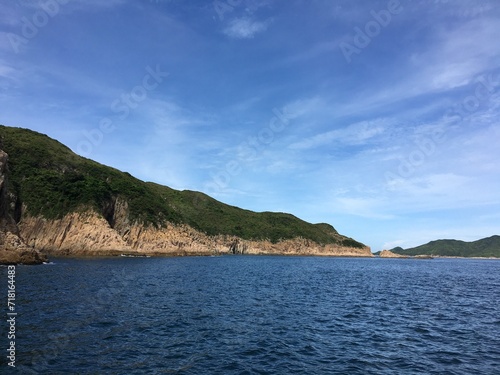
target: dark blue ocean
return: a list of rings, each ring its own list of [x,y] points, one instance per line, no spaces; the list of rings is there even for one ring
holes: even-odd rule
[[[0,373],[47,374],[500,374],[500,261],[452,259],[419,260],[246,256],[151,258],[55,259],[52,264],[40,266],[16,266],[16,370],[9,368],[4,354],[0,361]],[[0,267],[2,298],[2,351],[8,348],[6,314],[7,267]]]

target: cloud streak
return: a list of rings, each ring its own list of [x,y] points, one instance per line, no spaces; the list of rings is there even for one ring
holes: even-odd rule
[[[230,38],[239,39],[250,39],[254,38],[257,34],[262,33],[267,30],[270,23],[270,20],[262,22],[253,20],[249,18],[235,18],[229,22],[229,24],[224,30],[224,34]]]
[[[346,146],[362,145],[367,143],[371,140],[384,132],[387,126],[387,119],[377,119],[375,120],[364,121],[352,124],[351,124],[346,127],[329,131],[315,135],[290,145],[290,149],[305,150],[331,144],[336,144]]]

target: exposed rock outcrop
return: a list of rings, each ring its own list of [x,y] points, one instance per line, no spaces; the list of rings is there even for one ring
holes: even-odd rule
[[[16,264],[20,263],[27,264],[40,264],[47,260],[46,256],[40,253],[36,250],[26,245],[20,237],[18,228],[14,219],[9,211],[16,213],[16,202],[14,202],[14,207],[11,207],[8,189],[8,166],[7,168],[8,155],[4,151],[0,150],[0,264]]]
[[[40,217],[25,217],[19,224],[20,233],[22,238],[28,245],[47,253],[51,254],[70,255],[103,255],[107,254],[111,255],[123,251],[130,250],[130,248],[117,232],[111,228],[109,224],[103,217],[91,212],[75,212],[67,215],[63,219],[50,220]]]
[[[321,245],[306,239],[299,238],[273,243],[269,241],[258,241],[244,240],[238,237],[226,235],[209,236],[183,224],[179,225],[170,224],[162,228],[135,223],[130,225],[129,221],[122,216],[122,224],[116,228],[112,228],[108,220],[93,211],[73,212],[58,220],[50,220],[25,216],[19,225],[21,236],[27,244],[50,254],[57,255],[115,255],[119,253],[157,255],[200,255],[223,254],[311,255],[332,256],[355,256],[372,257],[371,251],[368,247],[360,249],[329,244]]]
[[[0,231],[0,264],[40,264],[48,260],[47,259],[46,255],[42,254],[38,251],[25,245],[20,237],[8,231]]]
[[[393,251],[387,250],[382,250],[379,256],[383,258],[408,258],[408,256],[398,254],[391,252]]]

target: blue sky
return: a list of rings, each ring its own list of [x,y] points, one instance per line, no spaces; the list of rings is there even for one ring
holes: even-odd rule
[[[368,244],[375,251],[396,246],[411,247],[439,238],[455,238],[469,241],[500,233],[500,42],[500,4],[494,0],[468,1],[426,0],[420,1],[266,0],[168,1],[130,0],[0,0],[0,124],[30,128],[57,139],[79,154],[130,173],[139,178],[176,188],[202,191],[226,203],[257,211],[285,211],[311,222],[329,222],[341,233]]]

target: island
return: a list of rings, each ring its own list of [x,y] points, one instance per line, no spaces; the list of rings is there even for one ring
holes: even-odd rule
[[[424,258],[425,257],[449,257],[472,258],[500,258],[500,238],[499,234],[484,238],[470,242],[452,239],[443,239],[432,241],[416,247],[405,249],[398,247],[390,250],[391,253],[400,255],[401,256],[408,256]]]

